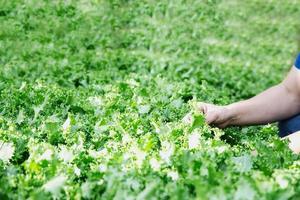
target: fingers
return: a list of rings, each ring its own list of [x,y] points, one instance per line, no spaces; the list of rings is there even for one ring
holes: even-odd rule
[[[215,123],[218,117],[216,116],[218,115],[213,114],[211,115],[207,115],[205,116],[205,120],[207,124],[211,124]],[[193,119],[192,113],[191,112],[189,113],[182,118],[182,122],[186,124],[188,124],[192,123]]]
[[[207,110],[207,104],[202,102],[197,102],[197,109],[201,112],[205,114]]]
[[[228,122],[224,122],[216,126],[219,128],[223,129],[227,127],[228,126]]]
[[[217,121],[218,117],[217,113],[215,111],[215,106],[211,104],[200,102],[198,102],[197,105],[198,110],[204,114],[205,115],[205,119],[207,124],[213,124]]]
[[[208,114],[207,112],[205,117],[206,119],[206,123],[209,124],[215,124],[216,120],[217,122],[218,116],[216,113],[208,111]]]
[[[216,125],[214,126],[221,127],[225,127],[227,126],[227,122],[224,122],[224,121],[220,115],[220,107],[215,105],[201,102],[197,102],[196,107],[197,110],[201,112],[205,115],[205,120],[207,124]],[[185,124],[192,123],[193,118],[192,113],[192,112],[189,112],[182,120]]]

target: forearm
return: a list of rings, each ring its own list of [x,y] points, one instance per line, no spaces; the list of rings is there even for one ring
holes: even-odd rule
[[[284,83],[280,83],[282,84],[277,85],[248,100],[243,101],[229,105],[227,107],[229,111],[231,119],[229,125],[253,125],[270,123],[288,118],[296,114],[300,113],[300,100],[299,96],[291,91],[286,87]]]

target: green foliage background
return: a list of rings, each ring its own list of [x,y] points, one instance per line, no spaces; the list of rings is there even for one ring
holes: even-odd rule
[[[298,199],[300,191],[299,157],[291,154],[285,143],[278,138],[276,126],[270,125],[259,127],[231,128],[224,130],[209,127],[199,120],[196,126],[191,127],[180,121],[191,108],[188,103],[191,99],[219,104],[226,104],[250,97],[279,82],[292,65],[297,51],[297,32],[299,25],[300,3],[296,0],[250,0],[201,0],[106,0],[53,1],[43,0],[0,0],[0,142],[13,142],[16,151],[9,163],[0,161],[0,199],[49,199],[53,198],[72,199],[275,199]],[[45,183],[59,176],[67,177],[65,182],[54,192],[45,191]],[[57,155],[65,147],[75,155],[71,161],[65,162]],[[196,148],[190,149],[188,143],[190,135],[198,135],[201,141]],[[174,149],[169,163],[163,160],[159,152]],[[159,170],[154,170],[149,161],[155,159],[161,164]],[[51,159],[40,159],[48,149],[52,152]],[[179,179],[172,178],[170,172],[178,173]],[[107,170],[99,170],[99,166],[105,166]],[[80,169],[80,174],[73,173],[75,169]]]

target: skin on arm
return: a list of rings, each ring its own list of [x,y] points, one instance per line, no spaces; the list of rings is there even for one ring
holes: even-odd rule
[[[254,125],[265,124],[286,119],[296,114],[300,113],[300,71],[296,67],[292,67],[286,78],[279,84],[270,88],[254,97],[240,102],[235,103],[225,106],[219,106],[211,104],[203,103],[199,103],[198,107],[204,114],[206,118],[206,122],[221,128],[231,125]]]
[[[232,125],[253,125],[266,124],[286,119],[300,113],[300,71],[294,65],[284,80],[279,84],[270,88],[254,97],[247,100],[242,101],[225,106],[221,106],[199,102],[197,106],[200,111],[204,113],[207,123],[222,128]],[[300,153],[300,131],[283,138],[289,140],[289,148],[295,153]]]

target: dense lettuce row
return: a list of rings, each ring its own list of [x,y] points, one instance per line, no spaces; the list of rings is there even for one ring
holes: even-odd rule
[[[300,4],[294,0],[284,1],[164,0],[160,1],[148,0],[96,0],[64,1],[12,0],[0,2],[0,199],[234,199],[238,200],[265,199],[298,199],[300,192],[300,167],[299,156],[292,154],[284,141],[277,136],[277,129],[275,125],[251,127],[234,127],[222,130],[206,125],[202,115],[193,108],[196,101],[224,104],[250,97],[272,85],[278,83],[292,65],[292,59],[297,51],[297,33]],[[192,110],[193,122],[188,124],[183,117]]]

